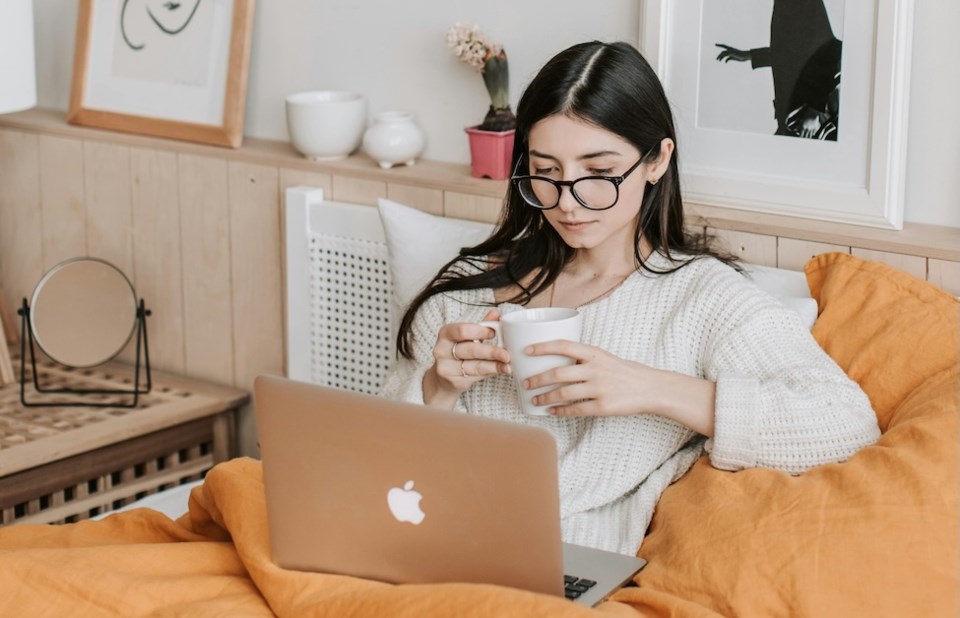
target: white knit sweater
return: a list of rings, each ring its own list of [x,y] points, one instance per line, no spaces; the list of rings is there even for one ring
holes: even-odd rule
[[[712,258],[702,258],[670,275],[655,275],[639,270],[606,297],[580,308],[583,318],[582,340],[623,358],[716,382],[715,436],[704,444],[703,437],[673,421],[638,410],[634,416],[561,418],[528,416],[521,412],[512,376],[497,376],[478,381],[460,397],[457,410],[545,428],[555,436],[558,450],[563,540],[627,554],[637,553],[659,497],[668,485],[684,475],[706,447],[714,467],[729,470],[766,466],[796,475],[816,465],[843,460],[880,436],[875,415],[865,394],[818,345],[797,315],[733,269]],[[412,325],[414,361],[401,358],[388,373],[382,392],[387,397],[423,403],[422,376],[433,364],[432,352],[440,327],[446,323],[480,321],[495,299],[490,288],[433,296],[421,307]],[[661,269],[670,265],[665,257],[654,254],[649,264]]]

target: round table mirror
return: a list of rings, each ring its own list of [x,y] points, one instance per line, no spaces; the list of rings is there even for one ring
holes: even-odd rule
[[[125,347],[135,330],[137,319],[137,299],[132,285],[125,275],[110,263],[94,258],[77,258],[61,262],[44,275],[34,290],[30,310],[31,326],[33,337],[45,354],[58,363],[75,368],[91,367],[111,360]]]

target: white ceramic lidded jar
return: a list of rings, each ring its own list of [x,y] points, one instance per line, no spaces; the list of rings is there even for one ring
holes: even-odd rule
[[[423,131],[417,124],[412,113],[399,111],[388,111],[375,114],[373,125],[367,129],[363,137],[363,148],[368,155],[380,164],[380,168],[387,169],[398,164],[413,165],[425,146],[425,136]]]

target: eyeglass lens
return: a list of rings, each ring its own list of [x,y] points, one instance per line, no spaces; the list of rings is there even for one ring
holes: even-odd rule
[[[598,209],[605,209],[611,207],[616,203],[618,196],[618,190],[616,184],[609,180],[601,178],[583,178],[574,182],[570,187],[576,199],[587,208]],[[519,181],[517,185],[522,197],[530,204],[538,208],[551,208],[558,205],[562,188],[545,179],[533,178],[526,178]]]

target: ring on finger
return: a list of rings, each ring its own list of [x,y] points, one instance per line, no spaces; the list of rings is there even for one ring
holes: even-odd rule
[[[461,376],[464,377],[468,377],[468,375],[465,371],[464,360],[460,358],[460,368]]]
[[[456,352],[456,348],[457,346],[460,342],[458,341],[453,343],[452,350],[451,349],[452,357],[456,360],[460,360],[462,363],[462,359],[459,358]]]

